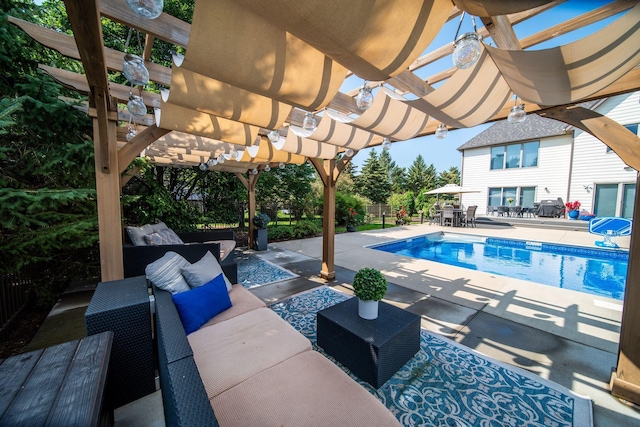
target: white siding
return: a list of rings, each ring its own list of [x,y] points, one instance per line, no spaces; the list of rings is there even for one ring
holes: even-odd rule
[[[636,171],[630,168],[612,151],[607,152],[607,146],[590,134],[582,131],[576,131],[573,169],[569,191],[571,200],[580,200],[582,209],[592,212],[595,196],[594,185],[601,184],[636,183]],[[596,111],[623,125],[640,123],[640,107],[638,103],[639,93],[635,93],[617,96],[607,99]],[[619,192],[619,203],[622,197]],[[616,215],[620,215],[619,207]],[[618,190],[622,191],[622,185]]]
[[[554,200],[559,197],[566,201],[569,176],[569,169],[572,135],[564,135],[540,140],[538,166],[526,168],[490,170],[491,146],[465,150],[463,154],[462,186],[480,190],[480,193],[468,193],[462,195],[462,202],[465,206],[478,205],[478,214],[484,214],[487,208],[488,194],[488,189],[498,187],[536,187],[536,201],[549,199]]]

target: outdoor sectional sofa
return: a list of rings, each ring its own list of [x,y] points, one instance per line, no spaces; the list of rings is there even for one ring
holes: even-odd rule
[[[368,391],[320,353],[312,349],[310,341],[242,286],[235,283],[229,293],[232,306],[213,317],[194,333],[186,334],[171,294],[154,286],[159,373],[166,424],[172,426],[382,426],[400,425],[391,412]]]
[[[191,263],[198,261],[209,251],[214,255],[220,264],[225,275],[232,283],[237,283],[237,265],[234,252],[235,246],[235,236],[233,229],[222,229],[193,232],[176,233],[185,244],[141,245],[134,245],[129,242],[123,245],[124,277],[133,277],[144,275],[146,266],[171,251],[178,253]]]

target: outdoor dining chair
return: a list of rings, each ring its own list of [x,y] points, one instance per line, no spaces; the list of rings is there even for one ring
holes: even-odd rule
[[[429,224],[436,224],[440,225],[442,222],[442,217],[441,212],[436,211],[436,210],[435,206],[432,206],[429,210]]]
[[[464,216],[462,219],[463,223],[466,228],[470,223],[473,227],[476,227],[476,223],[475,214],[477,208],[478,207],[474,205],[468,207]]]
[[[446,227],[447,224],[451,226],[455,226],[454,221],[455,223],[454,208],[452,205],[445,205],[442,209],[442,221],[443,221],[442,225]]]

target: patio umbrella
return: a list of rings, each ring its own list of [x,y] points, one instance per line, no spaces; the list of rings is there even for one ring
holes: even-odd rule
[[[426,192],[424,194],[434,194],[438,195],[438,202],[439,200],[439,194],[452,194],[473,193],[477,193],[481,190],[477,190],[460,186],[456,184],[447,184],[443,186]]]

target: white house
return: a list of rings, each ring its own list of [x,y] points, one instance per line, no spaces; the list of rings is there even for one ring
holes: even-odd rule
[[[637,172],[628,166],[611,150],[599,140],[589,134],[564,123],[530,114],[523,123],[511,124],[505,120],[496,123],[458,148],[462,155],[461,182],[463,186],[479,190],[479,193],[468,193],[461,195],[464,206],[477,205],[479,214],[485,213],[490,206],[509,205],[508,199],[513,199],[513,206],[533,207],[535,203],[545,200],[579,201],[583,210],[602,216],[618,216],[630,218],[632,214],[636,187]],[[587,103],[583,106],[593,109],[625,126],[637,135],[640,118],[639,92]]]

